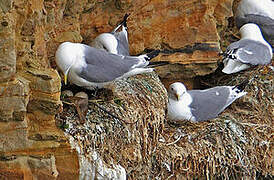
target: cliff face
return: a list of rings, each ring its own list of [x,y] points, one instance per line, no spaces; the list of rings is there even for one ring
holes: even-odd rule
[[[70,145],[64,135],[63,131],[56,127],[55,122],[55,115],[62,110],[62,104],[60,100],[60,95],[61,81],[57,71],[51,68],[49,59],[54,57],[54,52],[58,44],[54,37],[55,31],[59,31],[60,25],[63,21],[63,13],[66,2],[58,3],[59,1],[54,2],[37,0],[29,1],[17,1],[9,0],[0,2],[0,17],[1,21],[0,30],[0,47],[1,51],[0,60],[0,88],[1,93],[0,100],[1,104],[0,111],[0,177],[6,179],[42,179],[50,179],[59,177],[63,177],[67,179],[74,179],[78,178],[79,167],[78,162],[78,157],[75,151],[71,150]],[[56,3],[56,8],[49,6],[49,4]]]
[[[226,18],[232,15],[232,0],[193,0],[189,1],[185,0],[178,1],[158,0],[144,0],[140,1],[124,0],[119,0],[115,1],[107,1],[96,3],[95,7],[91,2],[82,6],[84,10],[80,17],[80,31],[85,43],[89,44],[99,33],[108,32],[112,31],[115,26],[121,21],[124,14],[129,13],[128,25],[130,48],[130,54],[138,54],[150,49],[161,49],[161,55],[154,60],[170,62],[170,65],[158,68],[157,71],[162,81],[166,86],[175,81],[192,78],[198,75],[204,75],[213,72],[216,68],[216,62],[219,60],[218,53],[220,51],[218,30],[221,31],[226,25]],[[80,6],[79,3],[74,2],[73,7]]]
[[[202,75],[210,73],[215,69],[218,58],[219,44],[218,30],[226,26],[226,17],[231,15],[232,0],[141,0],[137,1],[127,0],[104,1],[82,0],[6,0],[0,2],[0,93],[0,178],[33,178],[42,179],[40,177],[70,179],[75,179],[79,177],[79,166],[77,152],[73,150],[63,132],[55,125],[55,115],[62,111],[62,103],[60,99],[61,80],[58,74],[54,60],[55,51],[60,43],[66,41],[90,43],[94,37],[103,32],[110,31],[119,23],[126,12],[131,14],[128,22],[130,47],[130,54],[142,53],[147,49],[160,49],[163,53],[155,60],[168,61],[173,64],[159,68],[157,72],[163,80],[168,83],[172,81],[191,78],[197,75]],[[158,108],[162,111],[166,109],[164,105]],[[157,119],[157,114],[152,116]]]

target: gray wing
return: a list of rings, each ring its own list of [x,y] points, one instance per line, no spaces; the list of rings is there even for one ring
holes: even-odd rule
[[[240,62],[253,65],[263,64],[269,64],[271,61],[271,52],[270,52],[268,47],[260,42],[257,41],[244,39],[233,43],[228,46],[226,52],[225,50],[225,54],[231,52],[236,55],[236,60],[240,61]]]
[[[112,81],[130,71],[135,64],[135,66],[140,63],[140,59],[134,57],[122,56],[109,53],[103,50],[97,49],[89,46],[85,46],[84,57],[85,60],[87,64],[87,66],[83,68],[79,75],[80,76],[85,79],[91,82],[95,82],[98,83]],[[144,63],[141,63],[138,67],[144,67],[148,64]]]
[[[239,16],[235,18],[236,24],[238,28],[239,28],[245,24],[249,23],[253,23],[258,25],[260,28],[265,39],[274,47],[274,19],[265,16],[252,14],[248,14],[243,17],[239,17]]]
[[[253,23],[259,25],[262,30],[262,27],[267,26],[265,27],[269,26],[270,27],[274,25],[274,20],[271,18],[266,16],[255,14],[247,14],[243,16],[238,16],[235,18],[236,26],[239,28],[245,24],[249,23]]]
[[[191,90],[187,92],[192,96],[193,101],[190,105],[190,106],[192,114],[196,119],[198,121],[205,121],[217,117],[219,113],[223,111],[229,104],[227,104],[227,101],[229,97],[230,93],[229,89],[226,87],[218,86],[220,87],[216,87],[205,90]]]
[[[123,31],[119,32],[115,32],[114,35],[118,42],[118,48],[117,46],[118,54],[122,55],[129,56],[129,46],[127,37],[127,33],[126,35]]]

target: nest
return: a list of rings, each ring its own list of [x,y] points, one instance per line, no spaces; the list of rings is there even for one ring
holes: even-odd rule
[[[87,157],[93,165],[95,160],[88,156],[96,151],[107,168],[114,169],[117,164],[125,168],[128,179],[211,179],[244,179],[273,178],[273,162],[272,158],[273,140],[273,82],[274,72],[268,67],[259,66],[252,69],[232,75],[225,75],[218,69],[212,74],[197,78],[200,88],[208,88],[223,85],[237,85],[249,78],[250,82],[245,90],[248,94],[232,103],[220,116],[207,122],[197,123],[186,122],[180,125],[170,124],[165,117],[167,94],[165,89],[159,80],[156,74],[142,75],[117,82],[110,93],[104,90],[96,96],[103,100],[96,103],[89,103],[89,108],[84,125],[79,118],[76,109],[69,105],[64,105],[64,111],[58,116],[57,121],[59,125],[69,136],[73,138],[83,156]],[[231,43],[238,40],[240,36],[231,17],[227,28],[218,30],[222,40],[222,50]],[[118,176],[107,177],[103,175],[101,177],[107,179],[114,179]]]
[[[264,177],[273,178],[273,163],[272,159],[273,139],[273,78],[274,72],[267,67],[258,67],[251,70],[235,75],[223,75],[218,71],[213,74],[200,78],[200,82],[206,87],[211,87],[221,85],[235,85],[240,83],[249,78],[250,82],[246,90],[248,94],[242,98],[236,101],[222,113],[219,117],[208,122],[198,123],[187,123],[177,127],[166,125],[162,134],[165,143],[160,143],[157,149],[156,161],[160,169],[154,174],[163,179],[174,177],[177,179],[186,178],[200,178],[205,177],[208,179],[214,178],[227,179],[252,178]]]
[[[179,125],[170,124],[165,120],[166,92],[155,75],[140,76],[136,79],[131,77],[125,82],[119,82],[110,98],[103,94],[104,100],[89,104],[89,108],[85,124],[81,123],[75,108],[69,105],[64,105],[64,111],[59,116],[59,126],[78,143],[82,155],[87,156],[96,151],[108,169],[118,164],[125,168],[128,179],[146,179],[151,178],[155,179],[208,178],[222,178],[230,179],[267,177],[271,178],[273,174],[272,150],[273,144],[273,71],[266,67],[258,67],[236,75],[221,75],[218,71],[213,74],[200,78],[200,83],[205,87],[210,87],[218,85],[237,85],[247,78],[252,79],[246,89],[248,94],[236,101],[222,113],[219,117],[208,122],[194,123],[189,122]],[[95,159],[88,158],[91,162]],[[103,107],[108,113],[99,107]]]
[[[97,160],[91,158],[91,154],[97,153],[106,166],[105,169],[110,168],[114,168],[118,164],[125,168],[128,177],[134,179],[138,176],[146,179],[150,173],[152,166],[151,161],[152,153],[158,143],[158,136],[162,130],[164,124],[167,99],[167,93],[164,87],[155,73],[148,74],[122,80],[115,83],[110,89],[97,92],[96,99],[92,98],[90,100],[89,107],[85,123],[81,123],[80,117],[72,102],[64,103],[64,109],[62,113],[57,116],[57,125],[65,131],[73,140],[77,144],[79,150],[78,153],[88,158],[92,165]],[[102,175],[101,177],[105,179],[114,179],[115,176]]]

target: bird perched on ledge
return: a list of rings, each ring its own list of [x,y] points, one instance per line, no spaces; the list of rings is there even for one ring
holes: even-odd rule
[[[223,57],[224,68],[223,68],[222,72],[229,74],[238,72],[249,68],[256,65],[265,65],[270,63],[273,56],[271,47],[267,41],[263,38],[262,34],[258,25],[252,23],[248,23],[240,28],[241,39],[240,40],[229,45],[224,53],[220,53]]]
[[[94,39],[90,45],[93,47],[100,49],[103,49],[111,53],[116,54],[127,56],[129,56],[129,49],[128,38],[127,23],[127,19],[129,15],[130,14],[125,14],[123,21],[111,32],[109,33],[103,33],[98,36]],[[122,31],[117,32],[121,26],[122,26]]]
[[[168,92],[168,116],[170,121],[177,123],[181,121],[185,121],[198,122],[205,121],[216,117],[227,107],[237,99],[245,95],[247,93],[243,91],[248,82],[248,79],[242,83],[236,86],[218,86],[211,88],[203,90],[187,90],[183,83],[177,82],[170,85]]]
[[[139,74],[151,72],[155,69],[147,67],[149,64],[149,60],[157,56],[160,51],[156,50],[149,53],[138,56],[125,56],[113,54],[102,50],[91,47],[87,45],[78,43],[64,42],[58,48],[56,52],[56,62],[58,67],[64,74],[64,81],[66,85],[68,79],[72,83],[79,86],[92,90],[96,87],[97,88],[102,88],[106,85],[116,80]]]

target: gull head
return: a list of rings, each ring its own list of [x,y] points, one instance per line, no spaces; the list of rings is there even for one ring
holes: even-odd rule
[[[249,23],[244,25],[240,28],[241,39],[245,39],[243,38],[249,39],[263,41],[265,41],[262,34],[260,29],[258,25],[253,23]]]
[[[74,45],[78,45],[75,43],[65,42],[60,45],[59,46],[57,50],[55,56],[56,54],[56,63],[59,69],[63,72],[64,76],[64,83],[67,84],[67,79],[68,73],[70,69],[75,62],[74,54],[77,50],[76,46]]]
[[[101,34],[94,39],[94,40],[91,44],[92,47],[99,49],[103,49],[113,54],[118,54],[117,48],[118,44],[117,40],[114,35],[113,35],[109,33],[103,33]]]
[[[241,39],[246,39],[258,41],[263,44],[267,46],[271,54],[271,59],[272,57],[272,50],[271,46],[264,38],[261,31],[259,26],[257,24],[251,23],[250,23],[243,25],[240,29]],[[274,3],[273,4],[274,6]]]
[[[172,84],[169,87],[168,92],[169,98],[173,99],[174,100],[179,101],[183,95],[187,92],[187,90],[184,84],[179,82],[176,82]]]

